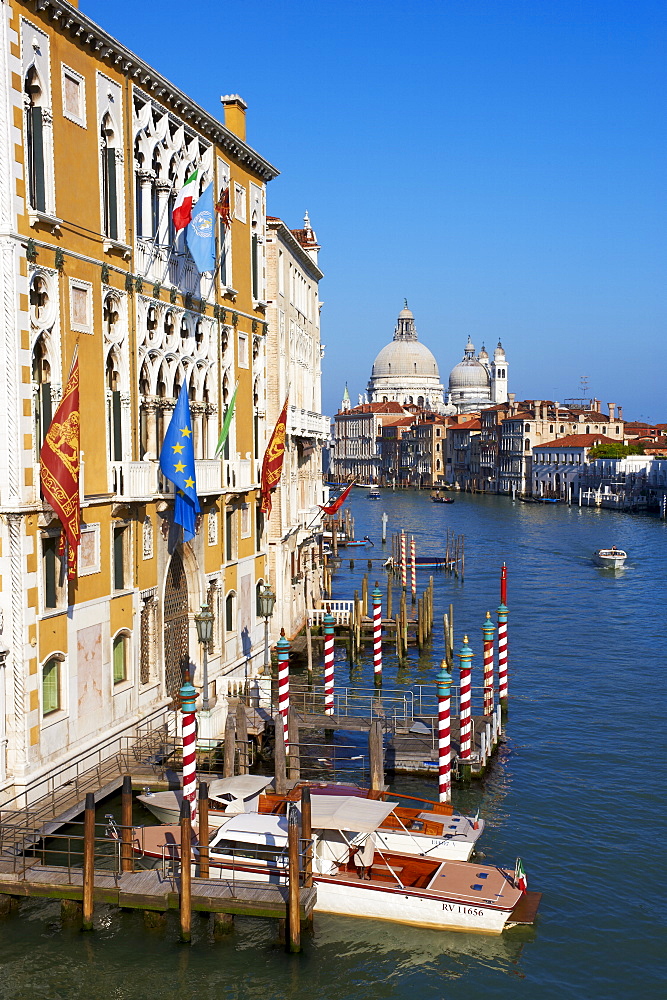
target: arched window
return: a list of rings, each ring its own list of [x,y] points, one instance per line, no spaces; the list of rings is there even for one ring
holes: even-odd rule
[[[259,256],[258,223],[256,213],[253,213],[252,222],[251,251],[252,296],[257,301],[260,297],[259,266]]]
[[[260,600],[260,596],[264,586],[264,581],[260,580],[256,585],[256,618],[263,618],[262,611]]]
[[[531,451],[530,450],[530,443],[529,439],[525,439],[524,450],[527,452]]]
[[[565,430],[564,425],[561,425],[560,428],[560,433],[563,434]]]
[[[100,133],[101,137],[100,147],[101,155],[102,196],[103,214],[103,233],[112,240],[118,240],[118,206],[116,168],[116,139],[112,121],[108,112],[102,120]]]
[[[524,429],[525,433],[529,433],[530,429],[530,426],[527,422],[524,427]]]
[[[236,631],[235,614],[235,598],[236,596],[234,592],[230,592],[227,596],[225,603],[225,629],[228,634]]]
[[[590,433],[590,425],[586,425],[585,429],[585,433],[588,434]]]
[[[42,86],[34,66],[27,73],[24,84],[25,102],[25,119],[27,158],[27,195],[29,204],[34,210],[46,212],[45,165],[42,108]]]
[[[35,460],[39,461],[39,453],[52,419],[51,370],[46,351],[44,340],[40,335],[33,349],[32,374],[34,405],[34,428]]]
[[[62,679],[62,666],[64,659],[61,653],[50,657],[42,666],[42,715],[46,716],[58,711],[63,707],[62,692],[63,688]]]
[[[128,632],[124,631],[116,636],[113,641],[112,655],[113,671],[113,679],[114,685],[124,682],[128,679],[129,665],[129,646],[130,640]]]
[[[110,351],[107,359],[106,372],[107,406],[107,419],[109,458],[113,462],[122,461],[122,435],[120,379],[114,353]]]

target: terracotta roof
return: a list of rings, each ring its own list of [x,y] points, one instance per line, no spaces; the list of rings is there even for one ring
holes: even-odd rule
[[[533,450],[547,448],[555,450],[562,448],[578,447],[589,448],[598,443],[620,443],[618,442],[613,442],[609,436],[597,434],[571,434],[548,442],[533,446]]]

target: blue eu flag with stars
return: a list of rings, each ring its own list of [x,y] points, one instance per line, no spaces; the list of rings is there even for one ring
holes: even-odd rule
[[[187,387],[185,381],[181,387],[176,406],[166,433],[160,455],[160,467],[162,472],[175,486],[174,522],[182,526],[184,542],[190,541],[195,535],[195,519],[200,510],[196,489],[195,464],[189,401]]]

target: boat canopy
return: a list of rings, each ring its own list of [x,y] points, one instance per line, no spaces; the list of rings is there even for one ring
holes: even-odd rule
[[[255,775],[237,775],[212,781],[209,786],[209,797],[220,801],[227,802],[252,798],[260,794],[272,781],[271,777]]]
[[[266,846],[283,846],[287,844],[287,817],[267,814],[251,813],[242,813],[232,818],[217,831],[210,844],[213,849],[219,841],[237,841],[241,843],[259,844]]]
[[[398,802],[388,802],[349,796],[323,795],[311,794],[312,827],[318,829],[372,833],[377,829],[399,804]]]

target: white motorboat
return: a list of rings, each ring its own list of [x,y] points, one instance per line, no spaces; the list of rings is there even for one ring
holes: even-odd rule
[[[484,828],[484,820],[453,812],[452,808],[432,801],[405,797],[419,805],[403,806],[398,804],[386,815],[377,832],[377,843],[385,849],[422,857],[468,861]],[[266,790],[273,778],[253,775],[240,775],[212,781],[209,786],[209,825],[213,829],[226,825],[231,818],[241,812],[286,815],[288,801],[298,802],[302,787],[310,785],[313,816],[313,827],[317,827],[316,816],[329,810],[351,796],[362,800],[369,795],[369,790],[350,785],[338,785],[334,783],[300,783],[285,797]],[[163,824],[176,824],[179,818],[183,792],[177,790],[143,794],[136,798]]]
[[[233,777],[213,780],[210,784],[208,791],[210,803],[209,814],[209,822],[212,829],[222,825],[239,812],[257,812],[259,807],[259,797],[271,782],[271,777],[252,775],[238,775]],[[178,822],[182,800],[181,789],[155,792],[148,791],[136,797],[162,824],[173,824]]]
[[[417,857],[385,850],[377,842],[377,829],[399,803],[347,797],[345,801],[319,809],[312,819],[322,826],[313,829],[313,882],[317,890],[315,911],[373,918],[446,930],[466,930],[498,934],[511,925],[533,923],[542,894],[526,891],[522,865],[515,871],[474,863]],[[242,812],[216,831],[210,842],[209,863],[210,877],[283,885],[287,879],[287,817]],[[178,860],[180,849],[180,826],[144,828],[135,841],[144,855],[169,861]],[[365,870],[354,863],[355,848],[363,852],[368,861]],[[196,842],[193,846],[195,872],[199,853]],[[372,853],[368,859],[369,840]]]
[[[592,556],[597,565],[607,568],[618,569],[623,567],[628,554],[623,550],[618,549],[615,545],[610,548],[597,550]]]

